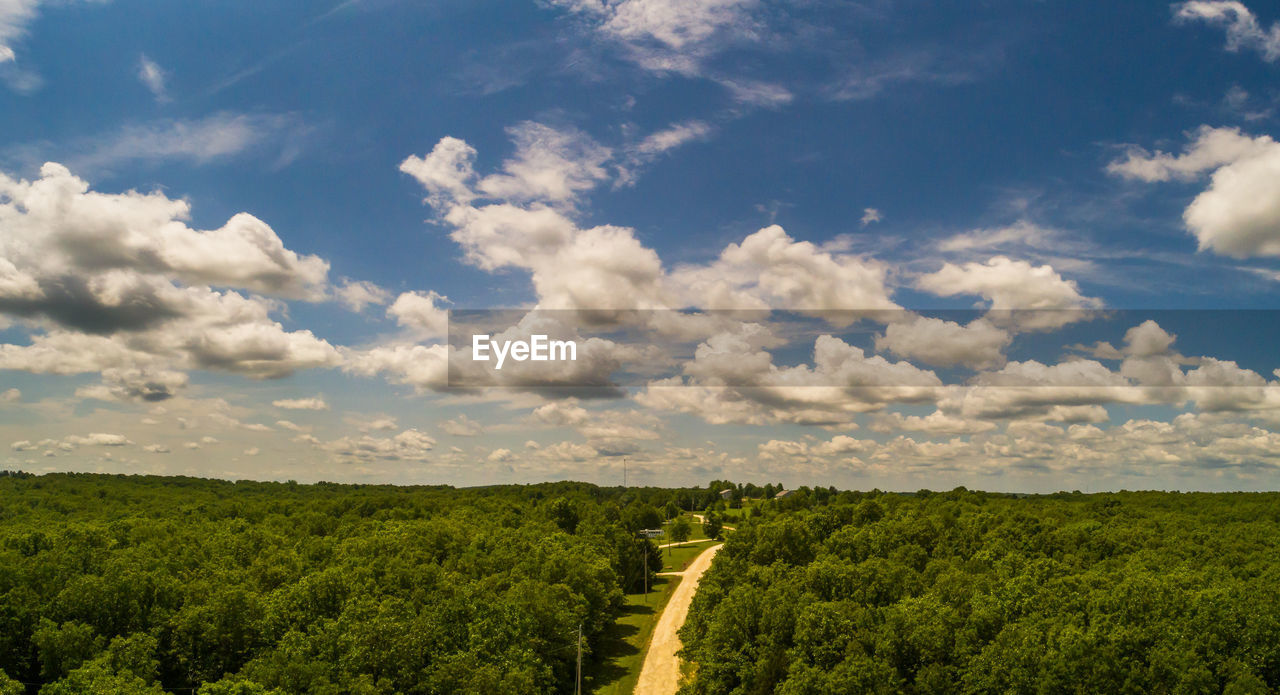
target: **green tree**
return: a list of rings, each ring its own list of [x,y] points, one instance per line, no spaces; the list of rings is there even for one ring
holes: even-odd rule
[[[25,690],[22,684],[18,681],[11,678],[2,670],[0,670],[0,695],[24,695]]]
[[[262,685],[252,681],[240,679],[224,679],[213,683],[203,683],[197,691],[197,695],[284,695],[283,691],[276,689],[269,689]]]
[[[158,684],[150,683],[128,672],[118,673],[112,670],[107,659],[101,658],[89,662],[73,670],[64,678],[45,685],[39,690],[39,695],[164,695],[164,690]]]
[[[44,617],[32,636],[32,641],[36,648],[41,667],[40,674],[43,679],[50,681],[62,678],[98,653],[102,648],[103,639],[95,633],[90,626],[80,622],[68,621],[59,625]]]
[[[683,516],[679,516],[670,524],[669,529],[670,536],[674,542],[681,544],[685,543],[689,538],[692,532],[692,528],[690,523],[687,518]]]
[[[660,527],[663,520],[661,512],[651,505],[636,502],[630,505],[623,512],[623,522],[627,529],[633,533],[642,529],[652,529]]]
[[[107,653],[108,662],[113,671],[120,673],[130,673],[146,682],[154,682],[158,677],[160,663],[157,658],[158,640],[148,633],[138,633],[125,637],[116,637],[108,644]]]
[[[703,532],[708,538],[719,539],[723,526],[723,524],[718,514],[714,512],[709,512],[704,516],[704,520],[702,526]]]
[[[549,507],[549,513],[554,523],[563,531],[570,534],[575,533],[580,520],[579,512],[575,504],[563,497],[558,497],[552,501]]]

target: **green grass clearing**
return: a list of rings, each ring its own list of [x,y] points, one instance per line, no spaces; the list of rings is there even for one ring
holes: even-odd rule
[[[584,665],[583,680],[583,692],[599,695],[631,695],[636,685],[650,638],[662,611],[681,579],[677,577],[657,577],[646,596],[642,594],[629,594],[625,596],[622,612],[615,624],[611,626],[598,646],[598,659],[588,667]]]
[[[702,529],[702,522],[690,514],[681,515],[690,523],[691,531],[688,541],[703,540],[707,538]],[[668,529],[666,534],[661,538],[656,540],[661,544],[669,543],[674,541],[670,537],[670,522],[664,525],[664,529]]]
[[[680,546],[662,549],[663,557],[663,572],[677,572],[685,570],[694,559],[714,543],[704,541],[702,542],[690,542]]]
[[[722,512],[718,512],[721,516],[723,521],[729,525],[734,526],[746,520],[753,506],[760,504],[763,500],[748,498],[742,500],[742,508],[738,509],[727,509]]]

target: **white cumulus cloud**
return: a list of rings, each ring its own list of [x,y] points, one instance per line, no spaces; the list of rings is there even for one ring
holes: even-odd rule
[[[31,336],[29,345],[0,344],[0,368],[63,374],[118,369],[117,378],[107,375],[107,389],[152,382],[168,393],[182,384],[171,372],[196,368],[235,372],[258,378],[280,377],[302,368],[336,365],[340,357],[332,346],[305,330],[288,332],[270,316],[283,305],[257,294],[319,301],[327,297],[327,261],[289,250],[267,223],[242,212],[215,230],[197,230],[186,225],[191,205],[156,192],[100,193],[58,163],[42,166],[40,178],[30,181],[0,176],[0,298],[0,312],[41,321],[42,331]]]
[[[1172,178],[1192,180],[1210,171],[1209,186],[1196,196],[1184,211],[1183,219],[1189,231],[1196,237],[1200,249],[1238,258],[1254,256],[1280,256],[1280,144],[1269,136],[1250,137],[1233,128],[1214,128],[1202,126],[1181,156],[1132,148],[1123,160],[1111,163],[1108,171],[1125,177],[1150,182],[1166,181]]]
[[[936,272],[919,277],[916,283],[919,288],[940,296],[973,295],[980,296],[989,302],[990,320],[997,323],[1009,321],[1024,329],[1042,329],[1053,328],[1082,319],[1088,310],[1102,308],[1101,300],[1082,295],[1076,282],[1063,278],[1051,265],[1034,266],[1026,261],[997,256],[984,263],[970,262],[961,265],[946,263]],[[1022,312],[1010,316],[1004,312]]]
[[[340,302],[352,311],[359,313],[366,307],[370,305],[381,305],[390,300],[390,293],[386,290],[369,281],[356,281],[345,278],[343,282],[336,290],[336,295]]]

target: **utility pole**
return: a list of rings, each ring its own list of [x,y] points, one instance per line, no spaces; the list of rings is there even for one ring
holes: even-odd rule
[[[577,654],[576,686],[575,695],[581,695],[581,676],[582,654],[582,624],[580,623],[578,627]]]
[[[646,538],[643,545],[644,567],[643,581],[644,591],[644,600],[647,605],[647,596],[648,592],[647,587],[647,558],[648,556],[647,551],[648,539]]]
[[[624,490],[627,486],[627,458],[625,455],[623,459],[624,471]]]

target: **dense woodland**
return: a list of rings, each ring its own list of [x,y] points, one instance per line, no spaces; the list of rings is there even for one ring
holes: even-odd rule
[[[425,693],[571,693],[580,624],[588,662],[603,630],[615,619],[624,592],[639,589],[647,551],[651,570],[661,566],[654,543],[636,538],[635,530],[661,525],[665,506],[700,507],[719,499],[706,490],[606,489],[571,483],[473,489],[247,482],[76,474],[38,476],[0,475],[0,695],[104,695],[171,692],[207,695]]]
[[[708,512],[702,531],[715,535],[723,521],[736,528],[700,586],[684,630],[687,695],[883,693],[1268,693],[1280,688],[1280,494],[1072,494],[1017,496],[967,492],[896,494],[803,488],[773,500],[780,486],[736,485],[719,480],[701,489],[611,489],[570,482],[468,489],[256,482],[76,474],[33,476],[0,473],[0,695],[116,695],[166,692],[203,695],[429,693],[571,693],[580,624],[588,666],[623,607],[623,592],[635,592],[661,563],[654,544],[635,535],[691,508]]]
[[[1230,695],[1277,692],[1280,683],[1280,494],[1198,494],[1132,493],[1020,497],[960,491],[944,493],[810,495],[806,490],[768,505],[739,525],[703,579],[682,632],[689,675],[683,695],[882,693],[1226,693]]]

